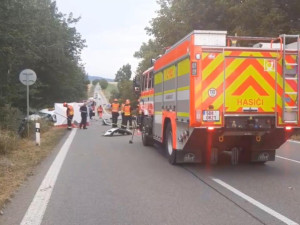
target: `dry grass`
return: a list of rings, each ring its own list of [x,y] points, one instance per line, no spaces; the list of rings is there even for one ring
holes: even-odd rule
[[[300,135],[298,134],[294,135],[290,138],[293,140],[295,140],[300,141]]]
[[[9,153],[0,156],[0,209],[13,197],[14,193],[17,189],[27,178],[27,176],[33,175],[34,168],[49,154],[57,144],[66,131],[65,129],[57,128],[53,128],[41,135],[41,146],[36,146],[34,141],[26,139],[20,140],[17,144],[17,148],[8,152]]]
[[[18,140],[17,135],[12,131],[0,130],[0,154],[6,154],[14,149],[16,149]]]

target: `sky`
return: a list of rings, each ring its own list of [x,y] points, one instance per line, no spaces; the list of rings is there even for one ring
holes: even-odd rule
[[[78,31],[86,41],[87,46],[83,51],[81,57],[87,73],[92,76],[100,76],[108,78],[115,78],[115,75],[120,68],[128,63],[132,66],[133,77],[138,64],[139,60],[133,57],[134,52],[138,51],[143,42],[147,42],[151,37],[146,35],[145,27],[149,26],[151,19],[156,17],[156,11],[160,8],[155,0],[56,0],[58,11],[68,15],[71,11],[75,18],[80,16],[81,20],[75,26]]]

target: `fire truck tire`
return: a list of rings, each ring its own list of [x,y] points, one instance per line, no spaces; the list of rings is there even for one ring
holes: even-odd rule
[[[218,148],[213,147],[211,150],[210,157],[210,164],[213,165],[217,165],[219,160],[219,152]]]
[[[169,163],[173,165],[176,164],[176,150],[174,150],[173,145],[173,141],[172,128],[170,123],[169,122],[166,128],[165,142],[165,146],[168,158]]]
[[[145,129],[143,125],[142,134],[142,142],[144,146],[152,146],[153,144],[153,138],[151,136],[147,135]]]
[[[235,148],[232,148],[231,153],[231,164],[233,165],[237,165],[239,162],[240,155],[240,151],[237,147],[233,147]]]

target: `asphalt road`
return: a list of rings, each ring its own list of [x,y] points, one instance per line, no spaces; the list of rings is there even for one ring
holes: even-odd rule
[[[288,142],[277,151],[278,156],[275,162],[269,162],[264,165],[248,164],[243,164],[232,166],[228,157],[224,156],[219,165],[212,167],[204,165],[187,165],[173,166],[168,163],[163,149],[158,144],[154,147],[144,147],[141,142],[141,136],[135,136],[133,144],[129,144],[130,136],[103,137],[103,133],[110,127],[103,126],[101,120],[94,118],[87,130],[77,130],[57,178],[55,185],[49,186],[53,191],[42,218],[41,225],[151,225],[194,225],[257,224],[300,224],[300,144]],[[37,169],[36,174],[27,181],[4,211],[4,215],[0,217],[0,225],[11,225],[20,224],[40,184],[46,175],[47,171],[67,137],[65,137],[52,154]],[[243,193],[242,197],[237,193]],[[250,200],[244,197],[249,196]]]
[[[234,166],[230,164],[229,158],[224,157],[219,165],[214,167],[203,165],[189,165],[173,166],[168,163],[163,150],[160,146],[152,147],[142,147],[140,136],[135,136],[133,145],[128,143],[130,136],[102,137],[102,133],[110,127],[103,126],[101,121],[94,119],[87,130],[78,130],[61,169],[42,221],[42,225],[113,224],[195,224],[283,224],[285,223],[248,202],[217,183],[212,179],[219,179],[295,222],[300,222],[300,164],[277,157],[275,162],[269,162],[265,165],[245,164]],[[48,167],[57,152],[56,150],[53,155],[46,160],[45,165],[41,165],[37,175],[29,180],[16,196],[11,204],[6,208],[5,213],[0,219],[0,225],[16,224],[20,223]],[[278,150],[278,155],[286,158],[300,160],[299,144],[289,142]]]

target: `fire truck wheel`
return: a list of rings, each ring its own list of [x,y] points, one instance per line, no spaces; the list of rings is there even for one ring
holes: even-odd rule
[[[166,137],[165,142],[166,140],[165,144],[168,157],[169,163],[173,165],[176,164],[176,152],[173,147],[172,129],[172,128],[170,123],[168,123],[166,130]]]
[[[240,152],[239,148],[235,147],[233,149],[232,147],[231,154],[231,164],[233,165],[237,165],[239,161],[240,156]]]
[[[216,165],[218,164],[219,156],[219,152],[218,148],[213,147],[211,150],[210,157],[210,164],[212,165]]]
[[[149,146],[153,145],[153,140],[151,136],[150,138],[150,136],[146,134],[145,128],[143,125],[142,134],[142,142],[144,146]]]

